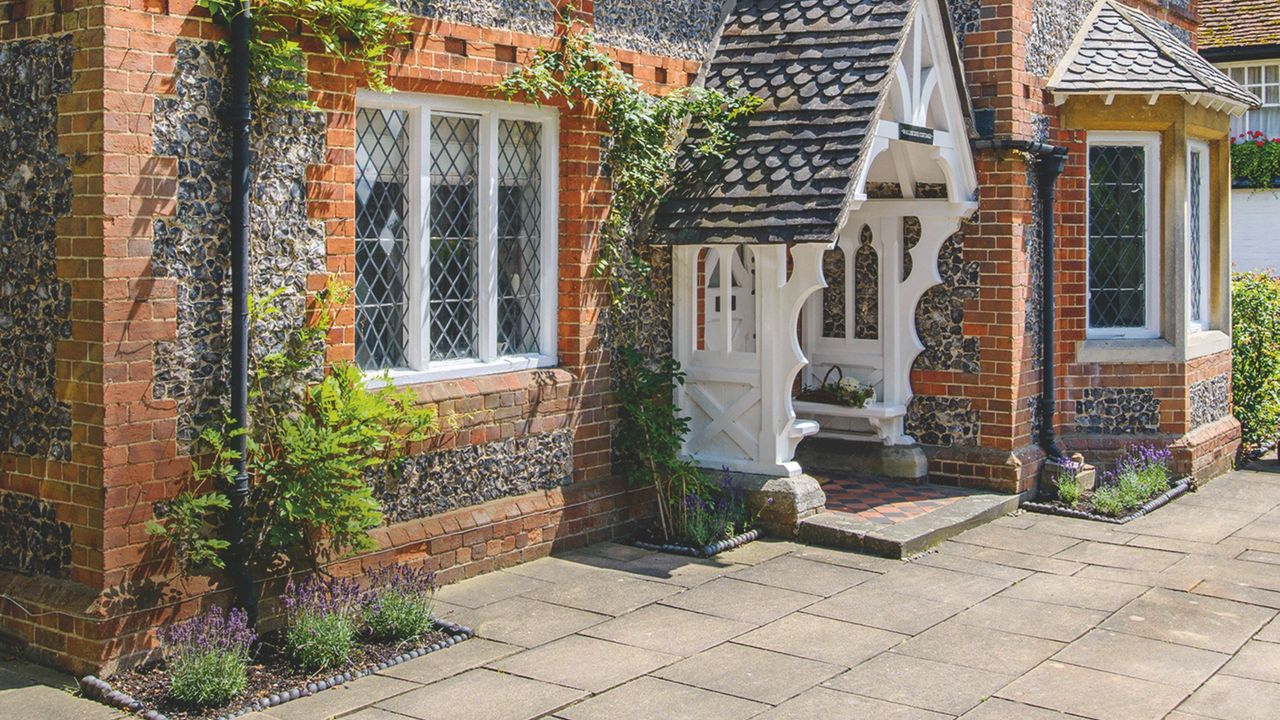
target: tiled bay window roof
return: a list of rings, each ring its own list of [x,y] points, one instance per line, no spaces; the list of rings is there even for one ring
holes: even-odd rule
[[[1268,45],[1280,45],[1280,3],[1276,0],[1200,0],[1197,6],[1202,22],[1197,38],[1201,49],[1220,48],[1238,48]]]
[[[727,18],[718,47],[705,73],[706,86],[722,90],[736,84],[765,101],[739,131],[740,140],[723,161],[698,163],[689,150],[701,136],[698,128],[691,129],[677,182],[656,216],[654,240],[677,243],[750,242],[821,242],[833,240],[876,117],[885,97],[916,0],[739,0]]]
[[[1050,80],[1048,88],[1056,94],[1180,94],[1190,96],[1213,96],[1236,106],[1257,107],[1259,100],[1204,59],[1150,16],[1112,0],[1102,0],[1088,18]]]

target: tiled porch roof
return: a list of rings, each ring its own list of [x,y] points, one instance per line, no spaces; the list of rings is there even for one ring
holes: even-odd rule
[[[1237,105],[1255,107],[1260,103],[1257,98],[1214,67],[1148,15],[1112,0],[1102,0],[1087,20],[1049,82],[1049,89],[1058,94],[1156,94],[1211,95]]]
[[[725,89],[737,83],[765,101],[741,131],[741,140],[723,162],[696,164],[686,151],[676,187],[658,212],[655,227],[656,240],[676,243],[833,241],[877,112],[883,101],[917,0],[739,0],[727,19],[720,42],[705,75],[706,87]],[[692,129],[691,140],[699,138],[699,129]]]

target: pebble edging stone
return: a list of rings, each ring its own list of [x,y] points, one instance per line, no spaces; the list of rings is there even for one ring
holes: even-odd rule
[[[434,627],[448,634],[447,638],[427,646],[416,648],[380,662],[371,664],[354,671],[348,671],[284,691],[273,693],[267,697],[255,699],[247,705],[218,716],[215,720],[229,720],[315,694],[373,674],[391,667],[455,645],[473,637],[476,633],[472,628],[436,619]],[[147,720],[168,720],[167,716],[154,709],[147,709],[143,703],[120,691],[113,689],[109,683],[91,674],[79,679],[80,695],[115,708],[132,712]]]
[[[648,550],[695,557],[705,559],[755,540],[762,536],[762,531],[758,528],[754,528],[742,534],[698,548],[690,546],[674,544],[651,543],[634,539],[630,542],[633,546]]]
[[[1152,499],[1127,516],[1116,518],[1075,509],[1062,507],[1053,504],[1033,501],[1022,502],[1020,508],[1033,512],[1121,525],[1149,514],[1189,491],[1193,483],[1193,479],[1188,477],[1177,482],[1168,490]]]

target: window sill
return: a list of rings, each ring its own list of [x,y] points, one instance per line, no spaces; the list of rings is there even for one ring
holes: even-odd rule
[[[372,389],[389,385],[399,387],[434,382],[554,367],[559,363],[555,357],[539,355],[521,355],[504,357],[485,362],[474,360],[447,361],[434,363],[425,370],[395,369],[382,372],[367,371],[367,386]]]
[[[1210,330],[1192,333],[1188,337],[1185,347],[1180,347],[1162,338],[1149,339],[1105,338],[1087,339],[1078,346],[1076,361],[1085,364],[1118,364],[1156,362],[1178,363],[1230,350],[1231,346],[1230,336],[1223,332]]]

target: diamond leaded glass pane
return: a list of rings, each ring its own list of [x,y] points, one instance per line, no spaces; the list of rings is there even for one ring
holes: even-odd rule
[[[534,122],[501,120],[499,124],[498,171],[499,187],[497,227],[498,277],[497,342],[499,355],[537,353],[540,328],[539,312],[542,272],[540,252],[542,243],[542,155],[540,125]]]
[[[407,215],[408,147],[407,113],[393,110],[359,109],[357,115],[356,202],[356,363],[364,369],[382,369],[404,366],[407,337],[405,321],[407,301],[407,230],[404,222]]]
[[[479,122],[473,117],[433,116],[431,122],[431,173],[429,311],[431,323],[430,359],[436,360],[478,357],[478,206]]]
[[[1147,239],[1145,149],[1140,146],[1095,146],[1090,148],[1089,209],[1089,324],[1095,328],[1140,328],[1146,325],[1146,243]]]
[[[1202,304],[1204,292],[1203,285],[1202,257],[1203,221],[1201,204],[1203,195],[1202,183],[1204,178],[1201,165],[1203,154],[1197,150],[1190,153],[1189,173],[1190,177],[1189,200],[1190,213],[1188,228],[1191,309],[1191,321],[1197,323],[1202,322]]]

